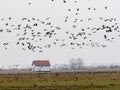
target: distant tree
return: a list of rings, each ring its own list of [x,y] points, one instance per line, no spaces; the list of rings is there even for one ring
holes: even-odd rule
[[[17,67],[20,65],[17,64],[15,65],[14,65],[17,70]]]
[[[109,68],[114,69],[120,68],[119,67],[119,65],[110,65]]]
[[[2,71],[4,68],[4,66],[1,66]]]
[[[71,69],[80,69],[84,64],[84,63],[83,59],[79,58],[75,59],[76,58],[71,58],[73,59],[69,59],[71,60],[69,61]]]

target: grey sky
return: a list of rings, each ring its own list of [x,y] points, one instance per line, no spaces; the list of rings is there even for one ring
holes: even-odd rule
[[[65,4],[60,0],[56,0],[52,3],[51,0],[0,0],[0,18],[6,18],[11,17],[15,19],[11,22],[13,23],[17,23],[22,17],[26,17],[30,18],[32,17],[39,18],[43,20],[48,17],[51,17],[51,20],[55,26],[59,26],[62,27],[62,30],[68,30],[68,28],[71,32],[73,30],[69,26],[73,24],[71,22],[67,23],[63,23],[66,16],[69,16],[71,21],[75,18],[75,14],[69,14],[67,11],[68,8],[71,8],[73,13],[75,12],[75,8],[79,7],[80,9],[81,15],[78,17],[86,19],[89,17],[96,19],[98,17],[109,18],[114,17],[112,18],[117,18],[117,21],[120,25],[120,14],[119,10],[120,6],[120,1],[118,0],[75,0],[79,2],[77,4],[73,3],[75,1],[73,0],[67,0],[67,3]],[[99,33],[94,36],[93,39],[102,43],[106,43],[108,45],[106,48],[98,47],[100,48],[94,47],[96,48],[86,47],[79,49],[77,48],[73,50],[68,47],[64,48],[61,48],[56,46],[49,49],[45,49],[43,53],[33,52],[26,50],[28,51],[23,51],[20,47],[16,46],[13,44],[12,43],[6,51],[1,45],[0,48],[0,65],[4,65],[19,64],[26,65],[31,64],[33,60],[44,59],[50,60],[52,64],[67,64],[70,59],[73,58],[82,58],[87,65],[97,63],[105,64],[110,63],[120,63],[120,54],[119,56],[120,50],[120,38],[116,38],[113,43],[107,43],[103,41],[100,35],[103,33]],[[0,36],[1,42],[9,39],[14,43],[16,40],[14,36],[6,34],[6,35],[2,35]],[[92,23],[86,22],[84,24],[80,24],[81,27],[91,26],[94,25],[98,25],[102,24],[98,21],[94,20]],[[89,7],[93,8],[97,8],[98,9],[94,12],[90,12],[86,9]],[[61,32],[59,36],[62,37],[67,37]],[[108,6],[108,10],[104,10],[104,6]],[[117,33],[113,33],[113,36],[116,37]],[[32,3],[29,6],[28,3]],[[6,37],[2,39],[2,36]],[[47,41],[43,41],[44,44]]]

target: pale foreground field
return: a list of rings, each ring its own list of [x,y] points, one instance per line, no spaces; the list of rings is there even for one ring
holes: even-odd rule
[[[25,72],[25,71],[20,72],[10,71],[1,71],[0,78],[0,90],[120,90],[120,72],[118,71],[88,71],[80,72],[76,71],[72,72],[73,71],[65,72],[53,72],[37,73],[29,71]]]

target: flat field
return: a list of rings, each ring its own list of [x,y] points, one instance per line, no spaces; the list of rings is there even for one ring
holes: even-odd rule
[[[15,73],[14,74],[10,73],[1,73],[0,76],[0,90],[120,90],[120,72],[116,71],[111,71],[107,72],[106,70],[105,72],[99,71],[101,72],[97,71],[99,72],[58,72],[40,73],[23,73],[19,74]]]

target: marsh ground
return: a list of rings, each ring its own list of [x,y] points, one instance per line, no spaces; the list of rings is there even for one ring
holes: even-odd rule
[[[58,72],[40,73],[13,73],[15,74],[9,73],[1,73],[0,76],[0,90],[120,90],[120,72],[116,71],[100,71],[94,72],[89,71],[85,72]]]

